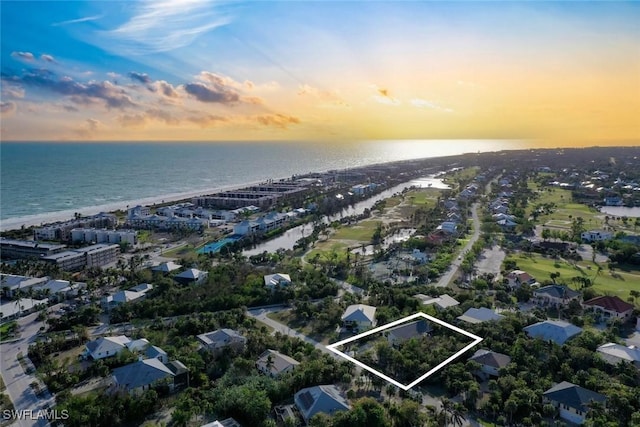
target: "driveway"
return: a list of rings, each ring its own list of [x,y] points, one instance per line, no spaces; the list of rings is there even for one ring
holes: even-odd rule
[[[18,360],[17,355],[21,352],[26,356],[29,344],[35,341],[36,335],[44,324],[36,319],[38,312],[17,320],[21,333],[21,338],[0,345],[1,361],[0,372],[6,386],[6,392],[10,397],[16,411],[32,411],[32,418],[36,418],[38,412],[46,407],[55,405],[55,401],[40,381],[33,375],[26,374]],[[48,422],[43,419],[21,419],[14,422],[11,426],[21,427],[42,426],[49,426]],[[44,390],[41,397],[37,397],[30,384],[35,381],[39,382]]]
[[[480,222],[477,211],[478,207],[478,203],[474,203],[471,208],[474,232],[471,237],[460,253],[464,254],[471,250],[474,243],[479,239],[480,233]],[[462,259],[455,259],[451,264],[449,268],[436,283],[435,286],[440,287],[447,287],[457,273],[462,262]]]

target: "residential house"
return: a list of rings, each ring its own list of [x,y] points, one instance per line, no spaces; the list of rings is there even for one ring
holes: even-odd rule
[[[181,284],[200,284],[206,281],[208,276],[208,272],[199,270],[195,268],[190,268],[173,277],[175,281]]]
[[[318,413],[324,413],[332,415],[339,411],[348,411],[350,408],[349,404],[337,388],[333,385],[321,385],[302,389],[294,394],[294,401],[306,424],[307,424],[312,417]]]
[[[560,418],[575,424],[582,424],[584,423],[592,402],[606,403],[606,396],[592,391],[571,383],[564,381],[554,386],[543,393],[543,397],[545,401],[550,403],[559,410]]]
[[[246,345],[246,338],[236,331],[231,329],[224,328],[198,335],[197,337],[198,341],[202,344],[203,348],[217,355],[222,352],[225,348],[229,348],[234,352],[243,352]]]
[[[388,341],[391,346],[398,346],[404,342],[414,338],[419,338],[427,335],[432,332],[433,328],[426,320],[417,320],[387,329],[386,333]]]
[[[580,293],[562,285],[550,285],[534,290],[533,293],[534,302],[539,305],[544,306],[563,306],[567,304],[572,300],[580,301]]]
[[[151,271],[158,272],[165,274],[167,274],[175,270],[179,270],[182,266],[172,261],[168,261],[170,262],[165,262],[161,263],[157,266],[151,267]]]
[[[359,331],[363,331],[374,327],[376,323],[375,318],[376,307],[360,304],[348,306],[341,318],[344,328],[348,330]]]
[[[210,423],[205,424],[200,427],[242,427],[235,419],[231,418],[228,418],[221,421],[216,420]]]
[[[149,344],[144,352],[145,359],[146,358],[153,358],[157,359],[166,364],[169,362],[167,353],[161,348],[156,346],[150,345]]]
[[[185,388],[189,386],[189,370],[181,361],[175,360],[176,361],[164,362],[166,366],[170,369],[173,374],[173,381],[174,389],[180,389]]]
[[[450,221],[446,221],[441,223],[441,224],[437,226],[436,230],[446,232],[444,233],[451,234],[455,234],[457,231],[457,223]]]
[[[128,393],[136,395],[141,393],[163,383],[167,384],[172,391],[173,387],[173,377],[176,375],[167,366],[157,359],[145,359],[114,369],[112,373],[113,385],[114,389],[118,391],[125,391]]]
[[[415,263],[422,265],[428,262],[429,258],[427,253],[423,252],[416,248],[414,248],[411,253],[411,257]]]
[[[640,349],[634,346],[630,346],[626,347],[622,345],[614,343],[608,343],[598,347],[597,351],[604,360],[609,363],[614,365],[625,362],[630,363],[640,369]]]
[[[592,230],[581,233],[581,239],[586,242],[593,242],[611,240],[614,236],[613,232],[609,231],[601,230]]]
[[[273,290],[278,287],[284,287],[288,286],[292,284],[291,280],[290,275],[281,273],[275,273],[277,274],[265,275],[264,280],[265,286]]]
[[[422,294],[418,294],[413,296],[421,301],[423,305],[434,305],[438,311],[444,310],[450,307],[453,307],[459,305],[459,302],[452,297],[447,294],[443,294],[437,297],[433,297]]]
[[[496,321],[501,320],[504,316],[501,315],[490,309],[485,307],[479,308],[471,308],[467,310],[464,314],[457,318],[468,323],[476,324],[481,323],[488,321]]]
[[[112,295],[109,295],[102,298],[101,303],[102,307],[106,310],[131,302],[140,301],[144,299],[149,291],[153,289],[153,285],[149,284],[141,284],[126,290],[121,290]]]
[[[583,308],[592,310],[596,312],[602,313],[605,319],[615,318],[624,320],[631,317],[634,307],[633,305],[623,300],[616,296],[601,296],[589,300],[582,303]]]
[[[519,287],[524,284],[531,285],[537,282],[536,281],[535,278],[526,272],[522,270],[512,270],[506,277],[508,281],[508,285],[512,288]]]
[[[84,359],[97,360],[115,356],[127,348],[127,344],[131,342],[130,338],[124,335],[119,336],[101,337],[86,343],[84,352],[80,355]]]
[[[281,375],[291,371],[299,365],[298,361],[275,350],[267,350],[262,353],[256,362],[256,367],[258,371],[273,378],[277,378]]]
[[[531,338],[539,338],[545,341],[551,341],[559,345],[563,345],[566,341],[582,332],[582,329],[568,322],[559,320],[545,320],[525,327],[524,330]]]
[[[511,362],[511,358],[507,355],[483,349],[480,349],[475,352],[473,356],[468,360],[478,362],[481,366],[481,372],[489,376],[499,376],[499,370],[507,366]]]

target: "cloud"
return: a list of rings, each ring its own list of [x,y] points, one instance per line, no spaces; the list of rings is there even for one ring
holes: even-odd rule
[[[3,81],[2,88],[2,98],[13,98],[20,99],[24,98],[25,90],[21,87],[13,85],[7,82]]]
[[[65,111],[70,112],[77,112],[80,110],[76,107],[71,105],[63,105],[62,107]]]
[[[443,112],[450,113],[454,112],[454,110],[450,108],[442,106],[436,103],[426,100],[418,98],[414,98],[409,102],[414,106],[420,108],[428,108]]]
[[[148,84],[152,82],[151,78],[146,73],[130,72],[129,71],[128,75],[131,79],[139,82],[144,84]]]
[[[350,107],[350,105],[342,99],[340,95],[336,91],[322,90],[317,88],[306,84],[299,86],[297,94],[300,96],[313,98],[317,99],[322,102],[321,106],[340,107]]]
[[[41,60],[47,62],[55,63],[56,62],[53,56],[48,54],[41,54],[40,57]]]
[[[27,61],[34,61],[35,57],[34,56],[31,52],[17,52],[15,51],[11,53],[11,56],[15,58]]]
[[[384,97],[389,97],[389,91],[387,89],[379,88],[378,91],[378,93]]]
[[[93,15],[95,16],[90,16],[74,19],[59,22],[51,24],[53,26],[61,26],[78,23],[87,22],[97,20],[103,17],[103,15]]]
[[[9,116],[14,114],[17,110],[17,106],[15,102],[9,101],[7,102],[0,102],[0,115],[5,116]]]
[[[117,117],[118,122],[125,128],[137,128],[144,127],[148,121],[148,117],[144,114],[124,114]]]
[[[284,129],[288,128],[289,125],[294,124],[299,124],[300,120],[295,117],[282,114],[271,114],[269,115],[265,115],[257,116],[256,119],[260,124],[267,126],[272,126]]]
[[[162,80],[158,80],[152,84],[152,87],[163,95],[170,98],[177,98],[180,96],[174,86],[167,82]]]
[[[220,11],[219,4],[211,0],[150,0],[132,3],[133,14],[130,19],[119,26],[101,35],[100,39],[105,48],[123,54],[139,55],[176,50],[189,45],[202,34],[229,23],[231,19]]]
[[[108,108],[119,108],[119,109],[136,106],[125,90],[108,81],[91,81],[87,83],[82,83],[74,81],[71,77],[66,77],[58,78],[53,72],[44,69],[32,70],[20,76],[11,76],[8,80],[48,90],[65,96],[69,96],[72,102],[85,105],[89,105],[94,103],[98,100],[102,100]]]
[[[237,92],[215,85],[211,87],[201,83],[189,83],[184,85],[185,91],[200,101],[210,103],[219,103],[226,104],[238,102],[240,98]]]
[[[75,129],[74,132],[78,137],[88,139],[92,139],[95,135],[95,134],[99,132],[100,128],[104,127],[103,123],[96,119],[89,118],[85,120],[84,125],[79,128]]]
[[[221,124],[229,121],[229,119],[223,116],[211,114],[206,115],[190,116],[186,120],[190,122],[194,123],[198,125],[202,128],[206,128]]]

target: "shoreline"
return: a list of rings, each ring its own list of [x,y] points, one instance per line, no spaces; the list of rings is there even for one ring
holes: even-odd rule
[[[103,212],[112,213],[116,211],[126,210],[128,206],[145,205],[150,206],[167,203],[173,203],[189,201],[194,197],[228,191],[239,190],[249,186],[261,184],[267,180],[261,180],[188,191],[155,196],[144,197],[139,199],[127,200],[80,208],[17,217],[0,220],[0,232],[18,230],[22,228],[44,226],[74,219],[74,214],[78,213],[84,216],[94,215]],[[354,168],[338,169],[330,168],[322,170],[317,170],[297,175],[303,177],[309,174],[324,173],[333,170],[340,171],[365,169],[382,165],[401,164],[409,162],[442,159],[452,157],[464,156],[473,153],[463,153],[451,156],[428,157],[391,161],[359,166]],[[268,178],[269,181],[290,180],[291,176]]]

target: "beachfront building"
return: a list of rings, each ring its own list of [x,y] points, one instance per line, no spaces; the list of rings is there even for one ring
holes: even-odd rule
[[[72,230],[71,231],[71,241],[74,243],[80,242],[89,243],[108,243],[117,244],[126,243],[132,246],[136,245],[138,241],[137,238],[138,232],[134,230],[114,230],[90,228],[77,228]]]
[[[120,251],[120,246],[116,244],[111,244],[101,243],[82,248],[61,252],[40,258],[43,261],[58,265],[62,270],[69,271],[77,271],[85,268],[100,267],[116,262],[118,256]]]
[[[59,253],[65,250],[66,246],[62,244],[54,244],[37,242],[37,241],[0,238],[0,256],[4,259],[37,259]]]
[[[173,216],[171,217],[154,214],[155,215],[133,215],[127,218],[125,225],[134,229],[146,229],[171,230],[201,231],[210,224],[208,220],[199,218],[186,218]]]
[[[50,224],[40,227],[34,229],[34,240],[63,241],[69,241],[71,238],[71,230],[78,228],[114,228],[118,222],[117,217],[113,214],[102,212],[93,216],[81,217],[67,221]]]
[[[265,183],[251,186],[238,190],[232,190],[204,196],[196,197],[192,199],[193,204],[205,208],[235,209],[250,206],[256,206],[262,209],[268,209],[275,205],[279,201],[289,200],[296,196],[301,196],[307,191],[307,187],[298,182],[288,181],[282,181]]]

